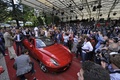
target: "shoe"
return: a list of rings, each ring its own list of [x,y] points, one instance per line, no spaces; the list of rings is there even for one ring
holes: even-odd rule
[[[35,76],[33,79],[34,80],[38,80]]]
[[[36,77],[34,77],[33,80],[36,80]]]
[[[32,74],[33,76],[36,72],[36,71],[35,69],[34,72]]]
[[[4,56],[7,56],[9,54],[4,54]]]
[[[14,60],[14,58],[10,58],[10,60]]]
[[[36,71],[35,69],[33,73],[37,72]]]

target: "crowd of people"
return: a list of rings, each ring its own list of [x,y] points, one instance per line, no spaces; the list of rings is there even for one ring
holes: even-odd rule
[[[2,56],[6,56],[5,50],[8,49],[8,54],[9,52],[10,59],[15,59],[15,63],[16,65],[18,60],[19,62],[19,58],[18,58],[24,48],[23,44],[22,46],[22,41],[25,37],[29,39],[29,37],[38,37],[43,36],[51,38],[51,39],[57,43],[62,44],[70,49],[71,52],[76,55],[76,58],[80,57],[81,59],[80,63],[82,63],[82,67],[79,73],[78,74],[79,78],[80,78],[81,75],[81,79],[79,79],[78,80],[120,80],[120,38],[120,27],[118,26],[105,26],[95,27],[95,25],[86,25],[79,23],[80,24],[75,23],[73,24],[69,24],[54,26],[56,25],[44,26],[40,26],[32,28],[24,27],[12,27],[8,29],[7,28],[1,29],[0,30],[0,52],[4,55]],[[13,46],[15,42],[16,46],[16,51]],[[28,61],[30,61],[29,59],[28,57]],[[22,74],[22,78],[24,77]],[[94,75],[93,77],[91,76]]]

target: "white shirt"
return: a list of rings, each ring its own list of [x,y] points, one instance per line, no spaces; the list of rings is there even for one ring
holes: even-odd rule
[[[67,43],[69,39],[69,36],[65,36],[67,35],[63,36],[64,42],[66,42]]]
[[[110,74],[110,79],[113,80],[120,80],[120,73],[112,73],[114,74]]]
[[[82,49],[88,50],[91,51],[93,50],[93,48],[92,44],[88,41],[89,42],[84,42],[83,45]],[[81,51],[85,53],[87,52],[83,51]]]
[[[20,41],[20,35],[18,33],[17,37],[17,41]]]
[[[38,37],[38,31],[35,31],[35,37]]]
[[[35,36],[36,37],[38,37],[38,28],[36,27],[34,28]]]
[[[37,26],[36,28],[35,26],[34,31],[38,30]]]
[[[24,30],[22,30],[22,32],[25,36],[26,35],[26,31]]]
[[[78,38],[73,38],[75,43],[78,43]]]
[[[45,31],[45,35],[47,38],[48,34],[48,33],[45,29],[44,33]]]

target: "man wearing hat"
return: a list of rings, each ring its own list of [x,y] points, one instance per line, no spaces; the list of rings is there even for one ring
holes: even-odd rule
[[[110,60],[108,61],[110,61],[110,65],[107,67],[109,71],[110,75],[110,79],[113,80],[120,80],[120,54],[117,52],[111,52],[109,56],[110,56]],[[106,64],[106,62],[102,60],[101,63],[102,67],[105,68],[107,68],[105,67],[109,64]]]
[[[111,52],[110,57],[111,66],[113,70],[111,70],[110,74],[111,80],[120,80],[120,54],[116,52],[113,54]]]

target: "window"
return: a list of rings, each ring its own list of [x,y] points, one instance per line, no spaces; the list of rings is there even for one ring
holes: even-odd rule
[[[46,47],[45,43],[41,40],[40,39],[36,39],[36,47],[39,48]]]

